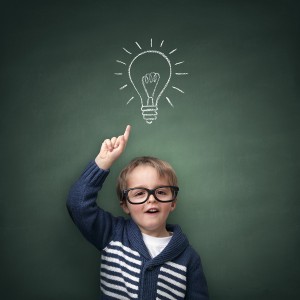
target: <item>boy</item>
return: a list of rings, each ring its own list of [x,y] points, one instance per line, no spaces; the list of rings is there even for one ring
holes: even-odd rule
[[[159,299],[174,299],[205,300],[209,299],[206,281],[198,254],[194,251],[178,225],[170,225],[166,224],[168,216],[176,207],[176,198],[178,191],[176,174],[168,163],[152,157],[143,157],[134,159],[119,175],[117,190],[121,206],[126,214],[130,215],[129,220],[122,217],[114,217],[97,206],[96,201],[97,195],[113,164],[123,152],[129,139],[130,126],[127,126],[124,135],[107,139],[103,142],[99,153],[94,161],[90,163],[80,178],[71,189],[67,204],[70,215],[84,236],[101,251],[100,287],[103,299],[142,299],[146,300]]]

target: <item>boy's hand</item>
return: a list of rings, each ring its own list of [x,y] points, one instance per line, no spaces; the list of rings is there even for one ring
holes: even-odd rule
[[[99,168],[107,170],[111,167],[115,160],[119,159],[118,158],[123,152],[125,148],[129,138],[131,127],[130,125],[127,125],[124,135],[120,135],[118,138],[114,137],[110,139],[106,139],[102,144],[100,151],[95,160],[95,161]]]

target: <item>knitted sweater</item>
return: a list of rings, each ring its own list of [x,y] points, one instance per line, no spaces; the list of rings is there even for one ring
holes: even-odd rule
[[[87,167],[79,179],[71,188],[67,202],[67,207],[72,219],[87,240],[94,244],[101,253],[100,279],[101,299],[119,299],[128,300],[132,299],[145,300],[159,299],[164,300],[180,299],[199,300],[209,300],[207,285],[199,256],[189,244],[188,240],[178,225],[167,225],[167,230],[173,232],[172,238],[167,246],[158,256],[151,258],[143,240],[142,235],[138,227],[132,220],[121,217],[116,217],[100,208],[96,203],[97,195],[109,172],[98,167],[95,162],[91,162]]]

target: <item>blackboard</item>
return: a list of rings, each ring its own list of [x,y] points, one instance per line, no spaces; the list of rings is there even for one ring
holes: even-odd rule
[[[299,257],[300,215],[299,190],[300,114],[299,67],[299,1],[114,1],[63,1],[3,1],[1,7],[1,219],[1,299],[97,299],[99,282],[99,252],[83,239],[69,217],[65,205],[68,190],[88,162],[94,158],[103,139],[122,133],[128,123],[132,125],[132,134],[126,152],[113,168],[101,194],[104,207],[117,215],[121,213],[114,190],[116,175],[131,158],[140,155],[152,155],[169,161],[178,173],[180,188],[179,205],[168,221],[180,224],[194,247],[201,254],[212,300],[256,299],[300,299],[299,278],[300,268]],[[172,77],[159,102],[157,118],[149,125],[143,119],[140,100],[128,77],[129,63],[134,55],[150,50],[165,53],[172,65]],[[151,56],[146,63],[150,68],[152,61]]]

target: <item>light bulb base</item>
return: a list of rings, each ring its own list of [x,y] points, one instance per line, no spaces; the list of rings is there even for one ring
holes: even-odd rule
[[[153,105],[144,105],[141,107],[143,118],[146,122],[147,124],[151,124],[153,121],[157,119],[158,111],[157,113],[158,109],[157,106]]]

